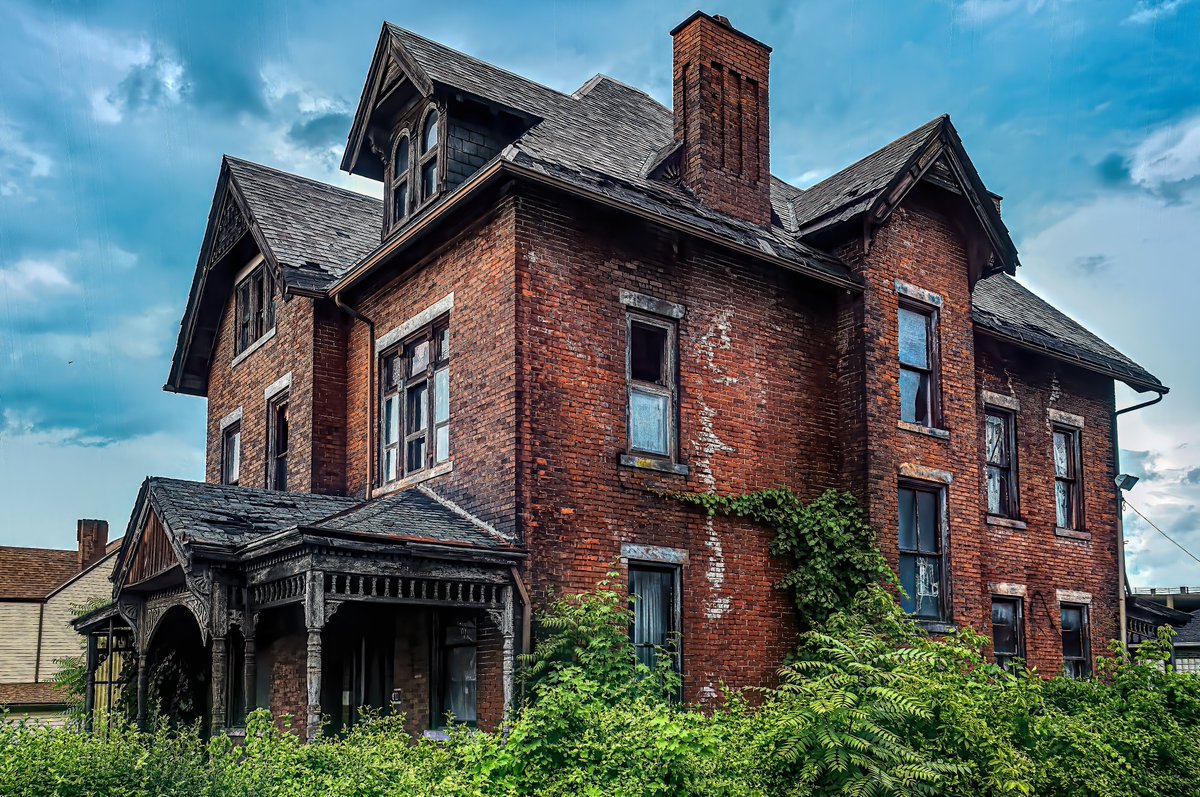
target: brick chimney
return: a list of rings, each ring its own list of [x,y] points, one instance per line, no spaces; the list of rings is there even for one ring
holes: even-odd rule
[[[88,519],[78,519],[77,524],[78,558],[78,570],[82,571],[103,557],[108,541],[108,524],[106,520]]]
[[[771,48],[734,29],[726,18],[698,11],[673,30],[673,95],[675,140],[683,142],[681,166],[682,181],[707,207],[764,226],[771,224],[768,79]]]

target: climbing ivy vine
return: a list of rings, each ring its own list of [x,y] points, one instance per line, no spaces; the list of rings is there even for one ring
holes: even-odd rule
[[[831,490],[806,503],[787,487],[731,496],[708,493],[672,493],[673,498],[707,511],[710,516],[716,515],[746,519],[775,530],[775,535],[770,548],[771,554],[789,557],[793,567],[775,586],[791,592],[803,626],[810,627],[823,623],[832,613],[847,608],[858,594],[870,584],[896,579],[877,547],[874,531],[868,524],[856,499],[847,492]]]

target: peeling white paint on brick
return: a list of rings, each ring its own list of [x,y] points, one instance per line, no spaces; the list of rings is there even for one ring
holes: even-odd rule
[[[730,597],[720,594],[725,582],[725,563],[721,541],[715,529],[713,518],[711,516],[707,518],[705,527],[706,537],[705,545],[713,552],[705,576],[712,588],[710,598],[705,604],[705,618],[711,621],[718,620],[729,611],[731,603]]]
[[[722,369],[715,363],[714,356],[717,350],[731,350],[731,338],[729,334],[731,327],[731,319],[734,311],[732,307],[726,307],[717,314],[702,336],[697,340],[696,345],[701,352],[708,370],[714,375],[715,381],[721,384],[732,385],[737,383],[737,379],[724,374]]]

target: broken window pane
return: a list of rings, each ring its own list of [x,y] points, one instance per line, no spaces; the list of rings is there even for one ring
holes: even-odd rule
[[[986,437],[987,461],[1000,465],[1006,464],[1008,460],[1008,436],[1004,417],[989,414],[986,419]]]
[[[668,455],[668,425],[669,401],[667,397],[634,389],[630,395],[630,445],[635,450],[663,456]]]
[[[930,368],[929,353],[929,315],[901,307],[899,311],[899,350],[901,363],[918,368],[925,369]]]
[[[1062,432],[1055,432],[1053,437],[1055,469],[1056,475],[1062,477],[1066,477],[1070,475],[1069,466],[1070,459],[1068,434]]]
[[[929,425],[929,374],[901,367],[900,373],[901,420],[924,425]]]
[[[906,596],[901,605],[907,614],[924,618],[940,618],[942,614],[940,598],[941,586],[941,566],[939,557],[903,554],[900,557],[900,580]]]
[[[660,327],[632,323],[630,330],[630,375],[632,379],[662,385],[666,384],[667,329]]]
[[[412,344],[409,348],[409,376],[416,376],[425,371],[428,367],[429,363],[430,345],[426,339]]]
[[[1056,523],[1061,528],[1073,528],[1072,505],[1072,483],[1063,481],[1057,481],[1055,486],[1056,492]]]
[[[907,613],[926,618],[942,617],[941,591],[942,587],[940,491],[902,488],[897,492],[900,517],[898,532],[900,576],[901,584],[907,595],[901,603]]]

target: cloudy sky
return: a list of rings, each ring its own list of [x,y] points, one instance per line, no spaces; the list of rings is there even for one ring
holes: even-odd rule
[[[223,152],[367,191],[374,187],[336,171],[348,127],[383,18],[568,92],[601,71],[669,102],[670,29],[696,8],[696,0],[471,3],[366,2],[315,3],[0,1],[0,507],[0,543],[73,547],[76,517],[104,517],[123,530],[140,480],[148,474],[203,478],[203,400],[161,392]],[[704,10],[728,15],[739,28],[772,45],[772,171],[805,187],[940,113],[950,113],[988,187],[1005,196],[1004,213],[1022,255],[1022,279],[1152,371],[1174,389],[1163,403],[1121,421],[1124,469],[1144,477],[1129,499],[1162,528],[1200,556],[1200,314],[1196,307],[1200,276],[1200,0],[980,0],[711,2]],[[1200,585],[1200,566],[1135,518],[1127,528],[1131,578],[1137,585]],[[1119,404],[1138,400],[1122,390]]]

